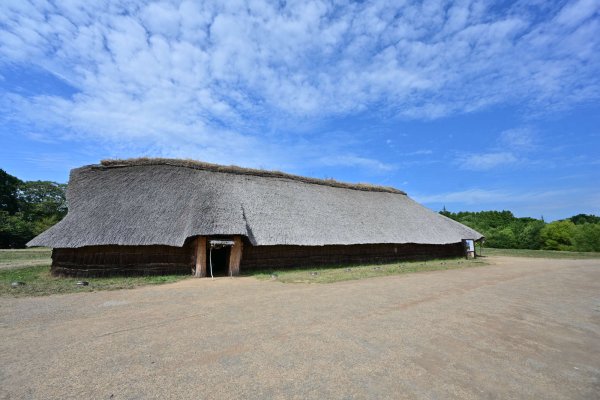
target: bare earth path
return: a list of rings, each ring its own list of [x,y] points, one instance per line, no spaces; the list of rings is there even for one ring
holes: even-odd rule
[[[492,258],[494,265],[477,268],[403,275],[324,285],[296,285],[257,281],[251,278],[208,280],[190,280],[163,286],[111,292],[85,293],[38,298],[0,299],[0,398],[11,399],[128,399],[323,398],[508,399],[597,399],[600,392],[600,260],[559,260]]]

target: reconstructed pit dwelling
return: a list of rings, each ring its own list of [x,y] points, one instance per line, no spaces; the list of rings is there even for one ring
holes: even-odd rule
[[[401,191],[393,188],[316,179],[275,172],[216,165],[188,160],[144,159],[106,160],[97,165],[84,166],[71,171],[67,195],[69,213],[63,220],[31,241],[27,245],[53,247],[51,272],[55,275],[84,276],[100,276],[118,274],[151,274],[192,273],[197,276],[239,275],[240,269],[346,264],[460,256],[465,254],[464,240],[481,240],[483,236],[472,229],[421,206]]]

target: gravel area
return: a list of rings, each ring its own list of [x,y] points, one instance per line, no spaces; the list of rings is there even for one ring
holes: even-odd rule
[[[327,284],[288,284],[244,278],[201,279],[129,290],[61,295],[37,298],[0,298],[0,399],[228,399],[232,398],[315,399],[333,398],[458,399],[597,399],[600,392],[600,260],[558,260],[491,257],[489,267],[420,273]]]

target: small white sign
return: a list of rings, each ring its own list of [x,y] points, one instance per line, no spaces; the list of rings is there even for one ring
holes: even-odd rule
[[[474,241],[472,240],[466,240],[467,253],[468,252],[474,252],[475,250],[474,245]]]

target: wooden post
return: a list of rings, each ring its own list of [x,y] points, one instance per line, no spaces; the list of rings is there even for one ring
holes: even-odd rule
[[[240,264],[242,256],[243,244],[241,236],[234,236],[234,244],[230,250],[229,267],[229,273],[231,276],[235,276],[239,275],[240,269]]]
[[[207,245],[207,239],[203,236],[199,236],[196,241],[196,251],[195,268],[195,272],[194,277],[206,277],[207,255],[206,249]]]

